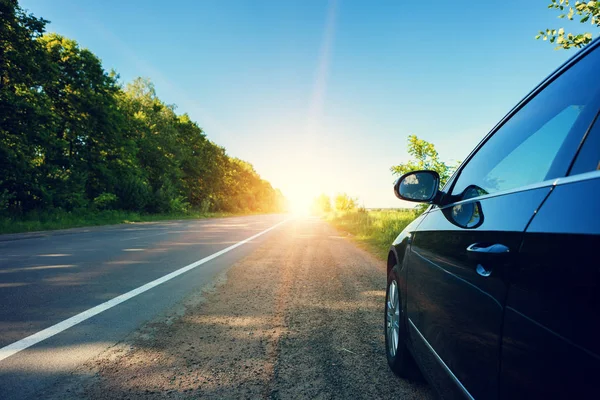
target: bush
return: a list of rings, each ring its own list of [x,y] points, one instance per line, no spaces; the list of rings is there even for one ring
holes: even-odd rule
[[[178,202],[179,194],[176,189],[170,181],[166,179],[164,179],[158,188],[154,192],[147,206],[147,210],[152,213],[166,213],[174,211],[173,208],[178,206]]]
[[[208,213],[211,209],[212,203],[209,198],[204,198],[200,203],[198,210],[201,213]]]
[[[8,210],[11,204],[11,200],[16,196],[12,193],[8,193],[10,192],[6,189],[0,193],[0,214],[4,214],[8,213]]]
[[[179,213],[186,213],[190,210],[190,206],[189,202],[186,201],[184,196],[175,196],[177,197],[170,199],[169,210],[170,212]]]
[[[140,177],[134,176],[125,176],[115,185],[115,192],[118,198],[118,204],[117,208],[125,210],[136,211],[140,211],[145,210],[150,200],[151,195],[150,188],[147,182]]]
[[[335,209],[338,211],[348,211],[353,210],[355,209],[357,205],[357,201],[356,199],[351,197],[345,193],[341,193],[337,195],[336,196],[334,201],[335,205]]]
[[[96,197],[93,201],[93,207],[98,210],[107,210],[114,209],[118,201],[118,197],[114,194],[105,192]]]

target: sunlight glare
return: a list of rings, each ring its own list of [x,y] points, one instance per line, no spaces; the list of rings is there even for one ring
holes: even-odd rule
[[[284,189],[284,194],[287,198],[290,212],[298,216],[306,216],[310,214],[310,210],[313,200],[316,195],[313,195],[315,191],[311,189],[304,179],[294,179],[295,184],[290,187]]]
[[[310,197],[306,197],[294,197],[288,198],[290,202],[290,211],[294,214],[298,216],[305,216],[309,215],[311,203],[312,199]]]

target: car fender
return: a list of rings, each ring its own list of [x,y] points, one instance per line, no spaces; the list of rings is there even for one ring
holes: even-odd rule
[[[431,208],[416,218],[406,226],[393,242],[388,254],[387,267],[387,275],[389,276],[392,268],[396,267],[396,274],[398,278],[398,286],[400,293],[400,297],[402,304],[403,309],[406,305],[407,291],[407,282],[406,277],[407,267],[405,262],[407,251],[409,251],[412,238],[415,232],[420,224],[426,216]]]

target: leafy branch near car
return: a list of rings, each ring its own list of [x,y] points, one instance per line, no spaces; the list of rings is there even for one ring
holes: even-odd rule
[[[600,2],[596,1],[577,1],[573,2],[568,0],[552,0],[548,7],[550,9],[558,10],[562,13],[557,17],[563,19],[565,18],[571,21],[578,18],[580,23],[589,23],[595,27],[600,27]],[[549,28],[539,32],[536,38],[558,44],[554,49],[560,49],[581,48],[592,41],[592,33],[588,32],[579,34],[565,33],[565,28],[553,29]]]
[[[0,215],[6,218],[25,218],[28,214],[53,211],[118,210],[146,213],[184,213],[190,211],[263,212],[280,211],[284,206],[284,199],[281,193],[260,177],[249,163],[228,156],[223,148],[209,140],[202,129],[185,114],[176,114],[174,105],[166,104],[157,97],[153,84],[148,80],[139,78],[124,86],[114,71],[105,71],[100,60],[91,51],[81,48],[75,41],[54,33],[43,33],[48,21],[23,11],[16,0],[0,0]]]

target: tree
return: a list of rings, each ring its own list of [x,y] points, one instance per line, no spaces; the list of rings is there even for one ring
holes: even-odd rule
[[[40,151],[44,147],[46,134],[50,126],[49,100],[43,89],[47,76],[48,61],[44,49],[37,40],[43,33],[47,21],[27,13],[20,8],[16,0],[0,0],[0,194],[3,199],[0,211],[18,212],[32,209],[42,203],[43,195],[39,165],[43,160]]]
[[[407,151],[414,158],[405,163],[390,167],[393,175],[400,176],[411,171],[420,170],[432,170],[437,172],[440,177],[440,186],[443,187],[454,171],[457,166],[451,167],[444,162],[440,161],[438,153],[433,144],[417,137],[416,135],[408,135],[408,146]]]
[[[42,88],[51,102],[52,124],[52,132],[42,150],[44,157],[42,166],[47,182],[47,197],[52,206],[70,209],[87,206],[89,202],[104,193],[112,193],[116,182],[123,174],[122,159],[128,159],[130,150],[125,141],[123,126],[124,115],[118,108],[116,95],[120,89],[114,77],[103,69],[100,59],[87,49],[81,49],[77,42],[52,32],[37,39],[45,47],[49,63],[47,79]]]
[[[334,202],[336,211],[349,211],[354,210],[357,206],[357,200],[351,197],[345,193],[341,193],[336,195]]]
[[[574,19],[576,15],[580,16],[579,22],[582,23],[590,22],[591,26],[600,27],[600,1],[577,1],[573,4],[572,0],[552,0],[548,7],[550,9],[554,9],[565,12],[558,16],[558,18],[566,18],[570,20]],[[541,31],[536,35],[536,39],[540,39],[558,44],[554,49],[560,49],[581,48],[592,41],[592,34],[588,32],[579,34],[565,33],[564,27],[557,29],[548,29]]]

